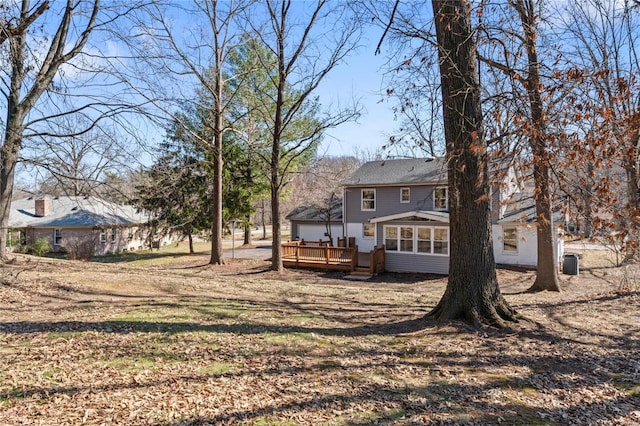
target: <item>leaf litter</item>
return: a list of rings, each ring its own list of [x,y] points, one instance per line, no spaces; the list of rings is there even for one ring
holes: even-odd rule
[[[183,263],[160,266],[145,266],[40,260],[10,285],[0,285],[0,425],[119,425],[298,424],[302,425],[413,424],[539,424],[630,425],[640,423],[640,294],[619,291],[616,268],[564,279],[562,293],[525,294],[535,275],[530,271],[499,270],[499,278],[505,298],[527,319],[509,330],[473,329],[458,323],[436,324],[420,319],[438,302],[446,284],[446,278],[414,274],[383,274],[368,283],[343,281],[342,274],[294,270],[279,274],[268,271],[263,261],[237,259],[221,267],[201,266],[202,260],[186,257]]]

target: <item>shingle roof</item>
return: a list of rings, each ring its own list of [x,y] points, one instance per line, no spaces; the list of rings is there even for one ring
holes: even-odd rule
[[[442,158],[413,158],[411,159],[397,159],[368,162],[364,164],[342,183],[345,186],[359,186],[417,184],[431,183],[440,184],[447,182],[447,173],[446,164]]]
[[[532,191],[513,194],[512,198],[507,204],[503,217],[497,221],[498,223],[513,222],[535,222],[537,217],[536,212],[535,199]],[[553,206],[553,221],[557,223],[562,222],[564,219],[560,204],[558,204]]]
[[[86,227],[101,226],[130,225],[146,223],[149,219],[147,215],[137,212],[134,206],[116,204],[94,197],[71,196],[73,197],[60,197],[50,198],[50,210],[48,215],[41,217],[35,215],[35,198],[31,197],[12,201],[9,225],[16,228],[25,227]]]
[[[286,219],[298,221],[323,221],[327,219],[326,210],[327,205],[312,204],[314,205],[304,205],[296,208],[286,216]],[[331,221],[342,221],[342,199],[334,199],[332,203],[330,213]]]

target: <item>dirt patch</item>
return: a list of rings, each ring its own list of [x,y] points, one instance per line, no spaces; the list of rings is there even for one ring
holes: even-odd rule
[[[277,273],[269,270],[269,264],[261,259],[229,260],[222,266],[208,266],[206,256],[179,256],[161,262],[104,264],[21,257],[11,271],[23,270],[9,285],[0,285],[0,423],[10,425],[35,424],[120,424],[124,425],[251,424],[355,425],[360,424],[638,424],[640,420],[640,296],[637,291],[620,291],[623,281],[634,283],[635,268],[584,267],[579,276],[562,276],[563,293],[525,293],[535,278],[533,271],[498,270],[499,283],[506,298],[526,319],[509,330],[476,330],[459,323],[436,324],[422,318],[438,302],[446,285],[446,277],[417,274],[384,274],[364,282],[346,281],[341,273],[299,270]]]

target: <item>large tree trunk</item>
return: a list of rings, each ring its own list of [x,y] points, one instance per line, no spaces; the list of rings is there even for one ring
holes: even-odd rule
[[[20,97],[25,76],[24,64],[26,37],[25,31],[15,35],[9,39],[9,43],[11,62],[11,84],[7,97],[7,109],[5,133],[0,155],[0,261],[7,261],[7,243],[15,170],[22,141],[22,136],[24,129],[23,121],[25,116],[24,110],[20,104]],[[28,3],[24,3],[22,11],[24,17],[28,9]]]
[[[536,189],[535,201],[537,221],[537,271],[535,281],[528,291],[560,291],[557,269],[555,246],[553,215],[551,204],[549,168],[544,161],[536,161],[534,165],[534,178]]]
[[[216,142],[216,148],[214,148],[215,157],[213,170],[214,178],[214,184],[212,208],[212,217],[211,254],[209,264],[214,265],[219,265],[224,264],[222,241],[222,233],[223,229],[222,216],[222,167],[223,167],[221,143]]]
[[[533,0],[520,0],[513,3],[519,15],[524,31],[524,37],[528,63],[528,76],[524,83],[528,94],[531,117],[529,140],[533,156],[533,165],[537,227],[537,271],[536,280],[528,291],[560,291],[555,250],[555,243],[551,194],[550,165],[550,157],[547,146],[546,133],[546,120],[544,116],[541,92],[542,83],[541,81],[539,59],[537,53],[537,28],[535,6]]]
[[[7,260],[7,246],[9,222],[11,208],[12,194],[14,182],[15,169],[17,162],[17,153],[19,149],[20,143],[19,139],[11,138],[7,137],[1,151],[0,170],[0,261],[3,262]],[[7,125],[7,133],[11,131]]]
[[[628,237],[628,241],[625,247],[625,258],[623,263],[638,262],[638,246],[640,238],[640,190],[638,180],[638,157],[640,142],[640,132],[636,129],[631,132],[628,150],[624,158],[624,168],[626,173],[627,201],[627,212],[628,222],[627,227]]]
[[[438,320],[461,319],[476,325],[487,322],[497,326],[505,326],[507,321],[515,320],[517,315],[500,293],[497,281],[491,234],[490,207],[486,146],[483,132],[479,77],[476,62],[476,49],[470,21],[470,4],[465,0],[432,0],[438,42],[446,144],[447,148],[450,225],[450,259],[447,289],[439,303],[428,315]]]
[[[279,189],[272,186],[271,198],[272,230],[272,261],[271,270],[282,272],[284,269],[282,261],[281,238],[280,210],[279,195]]]
[[[209,263],[212,265],[219,265],[224,264],[222,240],[223,226],[223,198],[222,194],[223,188],[223,119],[222,92],[222,59],[218,56],[217,60],[215,90],[216,88],[215,101],[215,113],[214,142],[213,153],[214,157],[213,172],[214,185],[212,221],[211,250],[211,255]],[[220,56],[220,49],[217,45],[216,39],[216,54]]]

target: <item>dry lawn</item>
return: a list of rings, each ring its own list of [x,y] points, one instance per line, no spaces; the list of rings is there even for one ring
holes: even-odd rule
[[[595,263],[603,254],[585,253],[581,263],[596,265],[572,277],[563,276],[562,294],[525,294],[535,275],[530,271],[499,271],[500,283],[508,301],[527,319],[508,330],[474,330],[463,324],[439,324],[419,319],[437,303],[447,282],[440,276],[384,274],[365,283],[345,281],[341,274],[292,270],[280,275],[267,271],[263,260],[236,260],[223,267],[206,267],[206,256],[163,255],[124,259],[136,261],[105,264],[18,257],[16,265],[4,267],[0,295],[0,425],[173,425],[244,424],[248,425],[481,424],[559,424],[630,425],[640,423],[640,296],[634,268],[613,268]]]

